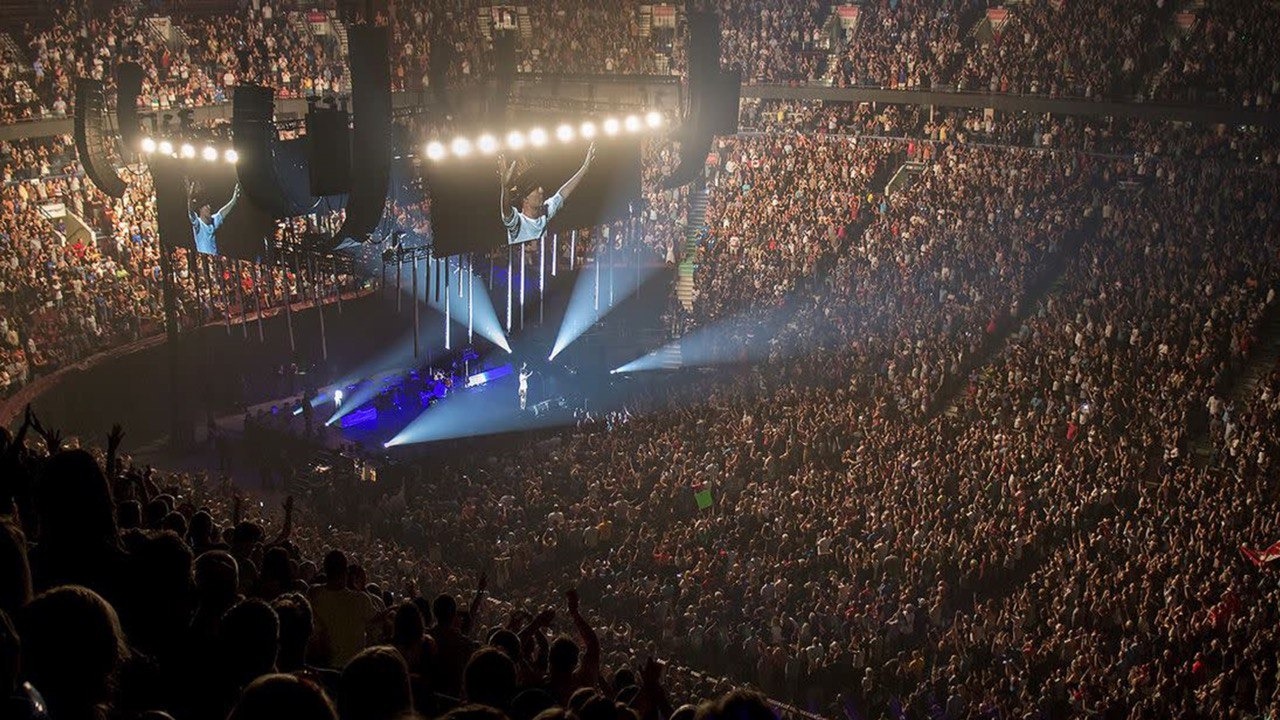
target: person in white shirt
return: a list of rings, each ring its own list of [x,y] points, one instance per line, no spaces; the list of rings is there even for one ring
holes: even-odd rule
[[[534,188],[523,197],[521,207],[517,208],[508,204],[508,196],[515,173],[516,163],[507,164],[503,156],[499,156],[499,173],[501,187],[500,200],[501,217],[507,232],[509,245],[539,239],[545,232],[548,221],[555,215],[586,174],[595,156],[595,144],[591,143],[582,167],[550,198],[545,200],[543,188],[539,186]]]
[[[528,391],[528,380],[532,373],[527,368],[527,364],[522,363],[518,377],[519,383],[518,387],[519,401],[519,406],[521,410],[525,410],[526,406]]]

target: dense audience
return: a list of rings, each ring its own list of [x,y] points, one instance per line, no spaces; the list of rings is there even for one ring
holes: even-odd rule
[[[1276,212],[1275,175],[1203,161],[1110,161],[1064,152],[986,149],[940,144],[915,155],[927,166],[910,187],[871,204],[865,233],[841,241],[808,243],[831,262],[783,262],[785,248],[719,261],[704,257],[701,272],[778,273],[794,293],[743,281],[706,293],[703,323],[719,322],[745,306],[782,311],[774,336],[743,341],[774,346],[774,359],[761,368],[671,387],[668,398],[623,422],[601,423],[417,475],[414,470],[361,502],[320,487],[308,500],[329,521],[368,525],[374,536],[405,543],[431,560],[493,568],[504,594],[532,598],[568,581],[608,603],[623,635],[818,708],[872,717],[898,712],[926,716],[939,706],[951,717],[1089,712],[1159,716],[1173,708],[1217,717],[1224,695],[1200,691],[1208,683],[1239,685],[1266,646],[1268,615],[1233,625],[1262,591],[1233,547],[1272,530],[1265,522],[1221,536],[1218,506],[1180,502],[1168,493],[1226,491],[1225,481],[1202,476],[1187,452],[1195,408],[1208,401],[1217,437],[1238,437],[1236,413],[1211,400],[1226,371],[1250,355],[1252,330],[1274,299],[1276,238],[1267,221]],[[722,171],[709,218],[742,204],[785,210],[797,184],[770,181],[827,154],[829,141],[736,138],[727,142],[725,157],[749,170]],[[1211,524],[1224,542],[1162,553],[1158,572],[1178,571],[1190,584],[1141,571],[1154,546],[1126,533],[1169,513],[1150,505],[1206,508],[1179,521]],[[1008,345],[976,375],[955,355],[971,355],[995,317]],[[918,403],[948,378],[969,379],[950,413]],[[1166,616],[1153,606],[1165,584],[1208,590],[1179,597],[1182,609]],[[1237,707],[1262,709],[1274,702],[1274,683],[1254,682]],[[1060,252],[1069,252],[1055,286],[1035,290],[1027,278],[1052,267]],[[772,234],[744,221],[740,247],[766,246]],[[715,507],[699,512],[690,497],[700,486],[713,489]],[[798,232],[825,212],[809,202],[794,220]],[[1217,625],[1185,620],[1217,606]],[[858,146],[868,168],[886,151]],[[1196,655],[1205,634],[1221,649]],[[1265,467],[1269,453],[1238,452]],[[1136,584],[1113,588],[1122,569]],[[1064,572],[1080,584],[1059,593]],[[1193,197],[1190,213],[1172,211]]]
[[[1280,27],[1280,12],[1267,3],[1223,0],[1181,11],[1195,16],[1189,28],[1179,24],[1174,3],[1148,3],[1139,8],[1113,0],[1022,3],[1004,9],[1003,19],[993,26],[982,16],[988,4],[969,0],[927,3],[916,0],[885,0],[858,5],[852,25],[844,28],[835,4],[822,0],[757,3],[709,0],[694,7],[715,10],[722,16],[721,63],[742,68],[744,81],[762,83],[812,83],[906,89],[949,88],[983,92],[1210,102],[1259,109],[1269,109],[1280,87],[1274,44],[1261,41]],[[5,48],[0,111],[6,119],[63,116],[70,112],[78,75],[105,80],[111,99],[116,65],[124,59],[142,63],[146,78],[140,102],[146,109],[165,110],[226,102],[235,83],[256,82],[274,86],[282,98],[348,92],[343,36],[347,22],[365,20],[329,11],[314,28],[307,12],[285,2],[248,7],[244,13],[174,16],[170,37],[146,16],[119,6],[103,14],[66,2],[47,27],[25,27],[16,51]],[[649,74],[687,71],[683,17],[674,29],[659,26],[633,2],[603,4],[557,0],[523,6],[515,16],[515,69],[519,72]],[[392,28],[392,83],[395,90],[422,91],[431,84],[432,57],[444,74],[436,81],[464,85],[490,76],[495,66],[494,9],[471,0],[415,0],[371,19]]]
[[[743,124],[762,132],[718,138],[708,159],[704,227],[690,227],[689,191],[660,189],[679,155],[665,138],[645,145],[644,201],[635,220],[583,235],[579,253],[673,262],[696,237],[696,296],[683,323],[718,336],[728,367],[715,373],[679,373],[615,413],[586,417],[574,427],[337,467],[328,455],[273,464],[289,494],[280,513],[242,497],[231,477],[158,473],[122,454],[122,430],[112,429],[104,452],[79,450],[30,410],[14,432],[0,432],[0,574],[0,690],[28,717],[127,717],[160,710],[180,719],[281,716],[742,720],[790,710],[733,687],[750,686],[823,716],[854,718],[1271,717],[1280,712],[1276,624],[1280,591],[1254,549],[1280,540],[1273,472],[1280,369],[1263,366],[1255,385],[1241,385],[1242,370],[1271,356],[1280,280],[1280,182],[1271,132],[967,110],[773,101],[743,104]],[[1184,96],[1193,86],[1222,101],[1267,108],[1277,87],[1271,49],[1250,39],[1274,22],[1274,9],[1229,1],[1206,6],[1200,23],[1165,53],[1159,43],[1173,7],[1160,2],[1131,10],[1111,1],[1020,3],[992,39],[968,34],[979,4],[889,1],[864,5],[851,35],[832,39],[824,3],[726,4],[725,58],[763,82],[807,81],[923,88],[952,80],[964,88],[1088,96]],[[144,172],[117,201],[89,188],[65,138],[0,145],[0,391],[155,329],[161,278],[153,190]],[[170,64],[187,77],[170,103],[208,102],[246,76],[309,90],[341,82],[333,46],[289,35],[294,25],[264,9],[231,24],[193,20],[201,38]],[[629,2],[610,9],[568,0],[529,9],[534,38],[520,56],[521,70],[648,72],[654,49]],[[221,321],[355,283],[345,269],[309,273],[174,251],[183,322]],[[483,48],[468,32],[477,8],[458,2],[400,9],[390,22],[455,44],[451,75],[482,74]],[[42,93],[65,90],[66,67],[107,66],[112,50],[62,57],[64,36],[39,41]],[[406,232],[428,234],[430,206],[412,185],[389,207]],[[425,69],[411,45],[397,49],[397,84],[411,88]],[[68,206],[100,232],[87,242],[51,210]],[[70,15],[62,32],[115,30]],[[280,235],[305,233],[334,218],[311,219]],[[666,671],[658,656],[711,674]],[[250,448],[250,467],[279,447]]]
[[[163,331],[161,248],[158,235],[154,194],[150,173],[128,169],[129,187],[121,199],[109,198],[92,186],[76,158],[70,137],[56,137],[0,144],[0,208],[0,241],[4,258],[0,272],[0,395],[8,395],[31,380],[88,357]],[[311,269],[198,255],[178,246],[171,249],[178,321],[185,328],[216,321],[229,322],[281,308],[287,295],[294,302],[314,302],[318,292],[327,303],[335,293],[357,291],[362,284],[347,267],[323,264],[313,277]],[[63,212],[72,213],[85,224],[71,221]]]

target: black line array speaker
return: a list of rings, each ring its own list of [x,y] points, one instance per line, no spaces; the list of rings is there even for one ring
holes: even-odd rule
[[[136,62],[126,61],[117,66],[117,98],[116,113],[117,125],[125,156],[132,157],[139,152],[139,144],[143,134],[140,124],[137,103],[142,87],[144,70]]]
[[[120,154],[116,144],[116,135],[109,127],[102,81],[78,77],[76,87],[76,100],[74,120],[74,138],[80,161],[91,181],[105,194],[111,197],[122,197],[127,188],[125,181],[117,174],[115,167]]]
[[[349,40],[352,81],[352,144],[354,149],[351,167],[351,190],[348,196],[345,221],[335,240],[351,239],[362,242],[368,239],[381,220],[387,196],[390,172],[391,104],[389,48],[389,31],[387,27],[360,25],[350,28]]]
[[[233,97],[232,118],[232,144],[238,155],[236,173],[244,195],[273,217],[286,217],[288,204],[275,167],[275,158],[278,136],[274,122],[274,92],[272,88],[249,84],[235,86]]]
[[[702,173],[714,136],[737,133],[741,88],[741,68],[728,71],[721,70],[719,56],[720,24],[719,15],[707,12],[689,13],[689,84],[690,100],[688,114],[677,137],[680,141],[680,163],[670,176],[662,181],[663,187],[678,187],[695,181]]]
[[[347,111],[335,108],[319,108],[311,106],[306,119],[309,165],[310,192],[312,196],[334,195],[347,193],[351,186],[351,140]]]

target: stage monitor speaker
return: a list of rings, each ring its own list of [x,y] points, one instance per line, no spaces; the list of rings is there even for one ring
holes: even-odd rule
[[[117,93],[116,116],[118,129],[126,157],[133,157],[140,151],[140,142],[143,135],[138,114],[138,98],[141,92],[144,74],[142,67],[135,62],[127,61],[120,64],[117,69]]]
[[[237,178],[245,196],[274,217],[288,216],[288,203],[275,168],[275,152],[278,136],[274,123],[274,92],[272,88],[250,84],[235,86],[233,97],[232,116],[232,144],[238,155],[236,167]]]
[[[350,29],[349,40],[352,81],[352,146],[360,150],[353,154],[351,172],[351,191],[348,196],[345,220],[335,240],[351,239],[360,242],[366,241],[381,221],[387,196],[390,175],[391,99],[390,86],[389,31],[385,26],[358,25]]]
[[[335,195],[349,192],[351,185],[351,142],[347,111],[334,108],[318,108],[313,106],[309,110],[306,120],[307,131],[310,192],[313,196]]]
[[[103,85],[101,81],[85,78],[77,78],[74,122],[74,138],[80,161],[90,179],[98,189],[108,196],[118,198],[123,196],[127,188],[125,181],[116,172],[115,166],[120,157],[116,137],[108,126]]]

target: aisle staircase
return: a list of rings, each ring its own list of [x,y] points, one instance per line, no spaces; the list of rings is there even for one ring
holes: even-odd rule
[[[349,57],[349,47],[348,30],[345,22],[340,19],[335,11],[330,11],[330,23],[334,35],[338,42],[343,57]]]
[[[963,398],[963,392],[971,378],[1001,353],[1010,335],[1018,331],[1030,316],[1035,313],[1046,297],[1063,289],[1064,277],[1071,258],[1077,253],[1080,247],[1094,239],[1101,224],[1099,215],[1087,219],[1081,228],[1069,233],[1060,247],[1044,259],[1043,265],[1027,286],[1021,298],[1017,300],[1018,313],[1015,317],[1001,319],[996,331],[985,339],[977,351],[963,360],[958,372],[946,378],[930,404],[930,415],[936,416],[940,413],[953,417],[959,414],[959,404]]]
[[[293,31],[296,37],[301,38],[305,38],[309,44],[314,42],[314,36],[311,24],[308,20],[305,13],[300,11],[287,13],[287,22],[289,26]]]
[[[6,61],[14,64],[21,70],[29,69],[31,65],[23,51],[10,33],[6,32],[0,32],[0,57]]]
[[[1218,393],[1240,413],[1252,401],[1259,389],[1259,385],[1265,381],[1280,360],[1280,302],[1275,302],[1265,310],[1257,331],[1258,343],[1245,362],[1226,375],[1219,384]],[[1207,411],[1203,406],[1192,407],[1195,419],[1189,431],[1189,444],[1193,463],[1198,467],[1206,467],[1212,464],[1214,453],[1213,444],[1209,434]]]
[[[912,160],[902,164],[884,187],[884,196],[890,197],[898,192],[906,190],[923,171],[926,166],[921,162]]]
[[[517,9],[517,20],[520,38],[523,46],[528,47],[533,37],[533,30],[532,23],[527,5],[520,5]]]
[[[659,369],[664,370],[676,370],[683,367],[680,341],[678,339],[665,345],[657,351],[659,362]]]
[[[690,191],[688,218],[685,231],[685,247],[679,259],[677,286],[677,296],[687,311],[693,310],[695,294],[695,275],[697,264],[700,237],[703,231],[707,201],[707,194],[704,187],[699,185]]]

